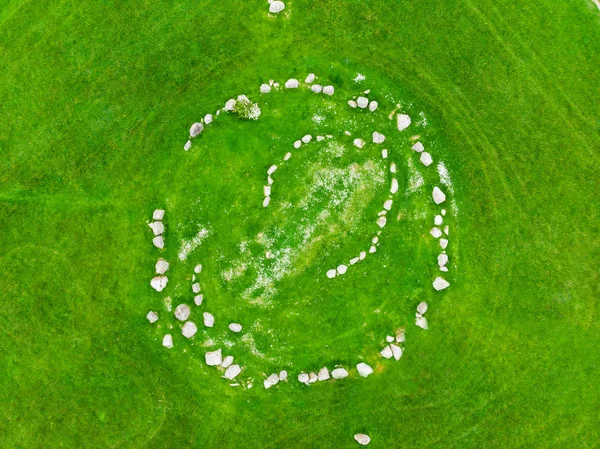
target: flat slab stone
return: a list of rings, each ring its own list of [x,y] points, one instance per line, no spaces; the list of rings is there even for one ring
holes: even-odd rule
[[[241,373],[241,368],[239,365],[235,364],[228,367],[225,372],[223,376],[223,378],[231,380]]]
[[[154,237],[152,241],[154,246],[159,249],[164,249],[164,240],[162,236],[156,236],[158,237]]]
[[[154,323],[154,322],[158,321],[158,316],[156,312],[152,311],[150,311],[146,316],[146,317],[150,323]]]
[[[447,281],[440,277],[438,277],[434,280],[433,285],[434,289],[438,291],[445,289],[450,285]]]
[[[435,204],[439,204],[443,203],[446,199],[446,197],[439,187],[435,186],[432,192],[432,197],[435,203]]]
[[[165,211],[161,209],[156,209],[153,213],[153,220],[162,220],[164,217]]]
[[[357,370],[359,374],[363,377],[367,377],[371,374],[373,373],[373,369],[368,365],[365,363],[360,362],[356,366]]]
[[[397,114],[397,130],[402,131],[410,126],[411,122],[411,119],[409,115],[405,114]]]
[[[204,325],[207,327],[213,327],[214,325],[214,321],[215,321],[214,317],[211,313],[207,312],[205,312],[203,313],[203,317]]]
[[[169,264],[166,260],[161,258],[162,259],[159,259],[155,265],[155,269],[157,274],[165,274],[165,273],[169,268]]]
[[[335,368],[331,373],[332,377],[335,379],[342,379],[347,377],[348,375],[348,373],[346,369],[342,368]]]
[[[190,338],[194,336],[197,332],[197,327],[194,322],[188,321],[183,325],[182,329],[182,333],[186,338]]]
[[[369,436],[365,434],[356,434],[355,433],[354,438],[360,445],[367,445],[369,444],[371,440]]]
[[[237,333],[242,331],[242,325],[237,323],[230,323],[229,326],[228,326],[231,331]]]
[[[180,321],[184,321],[188,319],[190,315],[191,311],[188,305],[186,304],[181,304],[176,307],[176,308],[174,312],[175,317]]]
[[[205,355],[205,360],[207,365],[210,366],[217,366],[221,364],[223,360],[222,357],[222,351],[223,350],[219,349],[215,351],[207,352]]]
[[[173,341],[172,336],[171,334],[167,334],[163,337],[162,344],[163,346],[167,348],[172,348],[173,346]]]
[[[159,292],[163,291],[165,287],[166,287],[168,282],[168,278],[165,276],[156,276],[158,277],[154,277],[151,281],[151,287],[155,289],[158,293]]]

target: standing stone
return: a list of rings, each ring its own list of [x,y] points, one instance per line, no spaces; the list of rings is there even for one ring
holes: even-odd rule
[[[365,434],[356,434],[355,433],[354,438],[360,445],[367,445],[369,444],[371,440],[369,436]]]
[[[341,275],[345,274],[347,271],[347,266],[345,265],[339,265],[337,268],[337,273]]]
[[[204,312],[203,315],[204,325],[207,327],[212,327],[214,326],[214,322],[215,320],[213,315],[207,312]]]
[[[194,272],[197,274],[201,273],[202,269],[202,265],[200,264],[199,264],[194,267]]]
[[[233,362],[234,361],[234,357],[230,355],[224,358],[220,366],[224,368],[228,368]]]
[[[439,228],[435,227],[431,229],[430,234],[436,239],[441,237],[442,236],[442,232]]]
[[[356,108],[357,106],[357,102],[353,100],[349,100],[348,103],[348,105],[352,108]]]
[[[397,179],[393,178],[392,181],[391,187],[390,189],[390,193],[395,194],[397,193],[399,186]]]
[[[323,87],[323,93],[330,96],[334,94],[334,87],[330,85],[328,86]]]
[[[164,249],[164,240],[162,236],[156,236],[158,237],[154,237],[152,241],[155,247],[159,249]]]
[[[309,383],[313,383],[317,381],[318,381],[318,375],[312,372],[309,375]]]
[[[271,165],[267,171],[267,174],[270,175],[272,175],[277,169],[278,168],[277,165],[272,165],[272,167]]]
[[[213,119],[213,118],[212,114],[206,114],[204,118],[204,120],[205,124],[209,124],[212,123]]]
[[[192,289],[193,293],[197,294],[198,293],[201,291],[201,288],[199,283],[195,283],[192,285]]]
[[[356,366],[359,374],[363,377],[367,377],[371,374],[373,373],[373,369],[368,365],[365,363],[360,362]]]
[[[164,217],[165,211],[161,209],[158,209],[153,212],[153,220],[162,220]]]
[[[385,227],[387,220],[385,216],[380,216],[377,220],[377,225],[381,228]]]
[[[217,366],[221,364],[222,362],[222,351],[223,350],[219,349],[211,352],[207,352],[205,355],[205,360],[208,366]]]
[[[276,374],[271,374],[268,378],[264,380],[264,387],[265,389],[269,389],[272,386],[276,385],[279,381],[279,376]]]
[[[445,194],[436,186],[435,186],[433,190],[432,195],[433,199],[436,204],[440,204],[444,202],[446,198]]]
[[[270,196],[271,192],[271,186],[270,186],[266,185],[268,186],[263,186],[263,193],[265,197]]]
[[[449,259],[447,254],[443,253],[438,256],[438,265],[441,267],[445,266],[448,262]]]
[[[270,196],[268,196],[264,198],[263,203],[263,207],[267,207],[270,203]]]
[[[166,260],[161,258],[157,262],[155,266],[156,272],[158,274],[164,274],[169,268],[169,264]]]
[[[169,279],[165,276],[156,276],[158,277],[154,277],[151,281],[151,287],[155,289],[156,291],[161,292],[166,287],[168,280]]]
[[[441,238],[443,239],[440,239],[440,245],[442,249],[446,249],[448,244],[448,241],[449,240]]]
[[[337,368],[333,370],[331,374],[334,379],[342,379],[347,377],[348,375],[348,371],[343,368]]]
[[[392,207],[393,201],[394,200],[389,199],[384,202],[383,207],[385,210],[390,211]]]
[[[182,333],[186,338],[190,338],[194,336],[197,331],[197,327],[194,322],[188,321],[183,325],[182,329]]]
[[[440,277],[438,277],[434,280],[433,285],[434,289],[438,291],[442,290],[446,288],[450,285],[447,281]]]
[[[436,215],[434,218],[434,223],[437,227],[438,226],[442,225],[443,221],[443,217],[440,215]]]
[[[233,111],[237,102],[235,99],[231,99],[227,101],[224,108],[225,111]]]
[[[282,1],[276,0],[272,1],[269,7],[269,12],[273,14],[277,14],[281,12],[285,9],[285,5]]]
[[[162,345],[167,348],[172,348],[173,346],[173,340],[171,335],[170,334],[166,334],[163,338]]]
[[[190,134],[190,137],[194,138],[202,132],[204,128],[204,125],[198,121],[191,126],[189,134]]]
[[[311,142],[312,138],[312,136],[310,135],[306,135],[304,136],[303,136],[301,140],[302,140],[302,142],[306,144],[310,142]]]
[[[223,376],[226,379],[231,380],[235,378],[241,372],[241,368],[240,366],[236,364],[237,365],[232,365],[227,368]]]
[[[297,79],[290,79],[285,83],[285,87],[289,89],[293,89],[298,88],[299,84],[299,83]]]
[[[194,303],[198,306],[200,306],[202,303],[203,299],[203,295],[201,293],[200,295],[196,295],[194,298]]]
[[[332,279],[336,276],[337,272],[335,269],[330,269],[332,270],[328,270],[326,274],[328,278]]]
[[[184,321],[187,320],[190,315],[191,312],[189,307],[185,304],[179,304],[181,305],[177,306],[174,312],[175,317],[180,321]]]
[[[279,381],[286,381],[288,376],[288,374],[286,370],[281,370],[279,374]]]
[[[155,312],[151,311],[147,314],[147,316],[146,317],[150,323],[154,323],[155,322],[158,320],[158,316]]]
[[[300,373],[298,377],[299,382],[303,383],[308,385],[309,381],[309,375],[305,373]]]
[[[155,236],[157,236],[163,234],[165,230],[164,225],[161,221],[155,221],[157,222],[152,222],[147,225],[152,229],[152,230]]]

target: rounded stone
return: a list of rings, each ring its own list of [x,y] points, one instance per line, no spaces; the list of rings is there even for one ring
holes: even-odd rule
[[[174,312],[175,317],[180,321],[184,321],[188,319],[190,315],[191,311],[188,305],[184,304],[179,304],[176,308]]]

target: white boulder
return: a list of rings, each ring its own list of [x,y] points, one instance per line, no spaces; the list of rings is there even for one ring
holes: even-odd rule
[[[192,137],[193,138],[200,134],[203,130],[204,129],[204,125],[198,121],[191,126],[189,133],[191,138]]]
[[[205,124],[209,124],[212,123],[213,119],[213,118],[212,114],[206,114],[204,118],[204,120]]]
[[[164,249],[164,240],[162,236],[156,236],[158,237],[154,237],[152,241],[154,246],[159,249]]]
[[[368,98],[360,96],[360,97],[357,98],[356,102],[358,106],[359,107],[363,109],[368,107],[369,102]]]
[[[421,316],[416,317],[415,325],[425,330],[428,330],[428,325],[427,320],[426,318],[422,316]]]
[[[164,217],[165,211],[161,209],[158,209],[153,212],[153,220],[162,220]]]
[[[275,0],[270,3],[269,10],[269,12],[273,14],[277,14],[281,12],[285,9],[285,5],[282,1],[276,0]]]
[[[263,203],[263,207],[267,207],[270,203],[270,196],[268,196],[264,198]]]
[[[347,377],[348,375],[348,373],[346,369],[342,368],[335,368],[331,373],[332,377],[335,379],[342,379]]]
[[[205,360],[207,365],[210,366],[217,366],[221,364],[223,360],[222,359],[222,351],[223,350],[219,349],[211,352],[207,352],[205,355]]]
[[[311,91],[314,93],[321,93],[323,89],[322,85],[318,84],[316,84],[311,86]]]
[[[185,151],[189,151],[191,149],[192,145],[192,144],[191,140],[188,140],[184,145],[184,149]]]
[[[332,270],[328,270],[326,274],[328,278],[332,279],[336,276],[337,272],[336,269],[330,269]]]
[[[372,138],[374,143],[379,144],[383,143],[385,140],[385,136],[382,134],[378,132],[373,132],[372,134]]]
[[[446,198],[445,194],[438,188],[440,187],[435,186],[432,192],[432,196],[434,201],[436,204],[440,204],[444,202]]]
[[[202,269],[202,265],[200,264],[199,264],[194,267],[194,272],[197,274],[201,273]]]
[[[377,225],[381,228],[385,227],[387,220],[385,216],[380,216],[377,220]]]
[[[160,221],[156,221],[148,224],[148,225],[152,230],[155,236],[163,234],[165,230],[164,224]]]
[[[448,263],[449,259],[447,254],[443,253],[438,256],[438,265],[441,267],[445,266]]]
[[[305,83],[309,84],[313,83],[315,79],[315,74],[313,73],[311,73],[306,77],[305,82]]]
[[[323,87],[323,93],[330,96],[334,94],[334,87],[330,85],[328,86]]]
[[[434,280],[433,285],[434,289],[438,291],[445,289],[450,285],[447,281],[440,277],[438,277]]]
[[[188,305],[186,304],[181,304],[176,307],[176,308],[174,312],[175,317],[180,321],[184,321],[188,319],[190,315],[191,311]]]
[[[392,352],[392,354],[395,360],[399,360],[402,356],[403,352],[402,348],[394,344],[390,344],[389,346]]]
[[[330,374],[328,369],[326,368],[328,367],[323,367],[319,372],[317,377],[319,381],[324,381],[330,379]]]
[[[365,144],[364,140],[357,138],[358,139],[354,139],[353,143],[357,148],[361,149],[363,148]]]
[[[232,380],[233,379],[241,372],[241,368],[239,365],[235,364],[228,367],[225,372],[223,376],[226,379]]]
[[[231,331],[235,333],[238,333],[242,331],[242,325],[237,323],[230,323],[229,326],[228,326]]]
[[[390,347],[391,346],[387,346],[380,352],[381,356],[382,356],[387,359],[391,358],[393,355],[393,353]]]
[[[150,323],[153,323],[157,321],[158,320],[158,316],[156,312],[150,311],[146,316],[146,317]]]
[[[167,348],[172,348],[173,346],[173,341],[172,336],[171,334],[167,334],[163,337],[162,344],[163,346]]]
[[[275,385],[279,382],[279,378],[278,374],[271,374],[268,378],[264,380],[264,387],[267,389]]]
[[[438,226],[442,225],[443,221],[443,217],[440,215],[436,215],[434,218],[434,223],[437,227]]]
[[[182,329],[182,333],[186,338],[190,338],[194,336],[197,331],[197,327],[194,322],[188,321],[183,325]]]
[[[166,260],[161,258],[157,262],[155,266],[156,273],[159,274],[164,274],[169,268],[169,264]]]
[[[359,374],[363,377],[367,377],[371,374],[373,373],[373,369],[368,365],[365,363],[360,362],[356,366],[357,370]]]
[[[396,194],[399,188],[399,185],[397,179],[393,178],[392,181],[390,191],[392,194]]]
[[[308,384],[309,382],[309,375],[305,373],[301,373],[300,375],[299,373],[298,379],[301,383]]]
[[[196,295],[194,298],[194,303],[198,306],[200,306],[202,303],[203,299],[203,295],[201,293],[200,295]]]
[[[270,196],[271,192],[271,186],[267,185],[268,186],[263,186],[263,193],[265,197]]]
[[[367,445],[369,444],[371,440],[369,436],[365,434],[356,434],[355,433],[354,438],[360,445]]]
[[[195,283],[192,285],[192,289],[193,293],[198,294],[201,290],[200,284],[199,283]]]
[[[230,355],[229,355],[225,357],[220,365],[220,366],[224,368],[228,368],[233,363],[234,359],[234,357]]]
[[[260,89],[260,93],[267,94],[265,93],[270,93],[272,87],[267,84],[261,84]]]
[[[203,317],[204,325],[207,327],[213,327],[214,325],[214,321],[215,321],[214,317],[211,313],[205,312],[203,313]]]
[[[425,314],[428,309],[428,305],[426,302],[422,302],[420,303],[419,303],[416,309],[418,313],[422,315]]]
[[[288,374],[286,370],[281,370],[279,374],[279,381],[286,381],[288,376]]]
[[[224,110],[227,111],[233,111],[237,102],[235,99],[231,99],[227,101],[224,107]]]
[[[285,86],[286,88],[291,89],[298,88],[299,84],[299,83],[297,79],[288,79],[290,80],[286,81]]]
[[[424,147],[422,143],[421,142],[417,142],[412,146],[412,150],[417,151],[415,152],[421,153],[424,151]]]
[[[378,102],[376,101],[371,101],[368,106],[370,111],[373,112],[378,109]]]
[[[397,114],[397,127],[399,131],[402,131],[410,126],[411,122],[410,116],[405,114]]]
[[[157,292],[161,292],[166,286],[168,282],[168,278],[165,276],[155,276],[151,281],[151,287],[155,289]]]
[[[385,210],[390,211],[392,207],[393,201],[394,200],[389,199],[384,202],[383,207]]]
[[[422,154],[421,152],[420,160],[423,165],[427,167],[431,165],[433,162],[432,156],[427,152],[423,152]]]
[[[310,142],[312,140],[312,136],[310,135],[307,135],[303,136],[301,140],[302,140],[302,142],[306,144]]]
[[[446,249],[448,244],[448,240],[443,238],[439,240],[441,241],[439,242],[442,249]]]
[[[345,274],[347,271],[347,266],[342,264],[337,267],[337,273],[341,275]]]
[[[353,100],[349,100],[348,103],[348,105],[352,108],[356,108],[357,106],[357,102]]]
[[[272,175],[277,169],[278,168],[277,165],[272,165],[272,167],[271,165],[267,171],[267,174],[270,175]]]
[[[439,228],[435,227],[430,230],[430,234],[436,239],[441,237],[442,236],[442,232]]]

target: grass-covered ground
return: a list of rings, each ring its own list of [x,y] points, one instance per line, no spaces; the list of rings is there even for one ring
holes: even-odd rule
[[[600,399],[598,299],[600,112],[600,15],[590,2],[553,0],[504,2],[435,0],[428,2],[290,1],[286,17],[267,18],[267,1],[170,3],[17,2],[0,2],[0,257],[4,269],[0,313],[0,446],[4,448],[95,447],[325,448],[354,447],[353,433],[369,433],[372,447],[450,448],[480,447],[590,448],[600,446]],[[392,92],[428,117],[426,138],[451,171],[460,210],[451,234],[451,288],[436,296],[428,286],[435,271],[434,248],[424,223],[396,222],[374,257],[335,285],[322,279],[327,255],[318,253],[302,274],[281,284],[279,305],[241,308],[236,287],[216,277],[236,255],[236,244],[264,227],[261,191],[266,168],[286,151],[278,144],[315,132],[307,92],[270,97],[259,122],[246,124],[224,116],[186,154],[182,149],[190,124],[237,93],[255,94],[261,81],[305,76],[310,70],[340,87],[338,102],[355,87],[347,75],[363,72],[375,93]],[[173,350],[161,348],[161,334],[143,318],[163,298],[148,286],[156,256],[146,222],[157,205],[167,208],[167,258],[174,263],[166,294],[184,299],[192,265],[202,263],[206,306],[218,319],[263,320],[277,338],[257,337],[257,344],[281,346],[281,360],[248,359],[248,370],[270,372],[284,363],[320,366],[335,357],[348,365],[354,353],[377,365],[364,348],[386,335],[391,324],[408,325],[406,354],[371,377],[303,386],[295,382],[265,391],[258,380],[250,391],[233,388],[203,364],[200,346],[177,338]],[[191,220],[210,224],[213,234],[185,263],[175,264],[178,242],[198,232]],[[301,196],[319,152],[289,161],[305,179],[282,178],[276,189]],[[365,204],[365,222],[354,229],[330,229],[330,237],[347,231],[357,243],[369,237],[385,188]],[[413,308],[421,298],[430,301],[430,331],[417,332],[412,324]],[[332,246],[341,255],[355,249]],[[378,307],[389,314],[368,314]],[[354,325],[367,322],[364,334]]]

